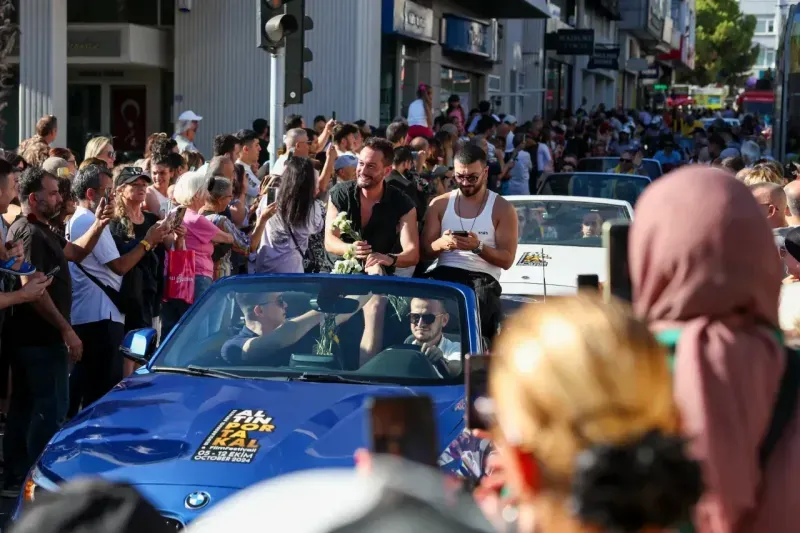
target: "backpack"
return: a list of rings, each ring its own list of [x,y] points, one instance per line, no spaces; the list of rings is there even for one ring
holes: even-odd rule
[[[766,468],[768,462],[788,424],[791,420],[797,408],[798,392],[800,388],[800,355],[793,349],[785,347],[787,362],[779,386],[769,426],[759,446],[759,464],[762,471]],[[675,356],[674,352],[680,337],[680,329],[672,329],[663,331],[656,335],[657,340],[670,351],[669,359],[670,367],[674,371]],[[679,529],[680,533],[691,533],[695,531],[692,524],[684,524]],[[779,342],[783,346],[783,334],[778,330],[776,334]]]

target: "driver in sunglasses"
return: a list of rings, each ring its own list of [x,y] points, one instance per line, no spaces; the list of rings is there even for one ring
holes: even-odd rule
[[[413,298],[410,303],[410,310],[409,317],[410,321],[411,335],[406,339],[406,343],[421,346],[421,352],[433,363],[443,360],[446,364],[451,376],[457,376],[461,370],[461,347],[459,342],[448,339],[443,333],[443,329],[449,321],[449,316],[442,301],[433,299]]]

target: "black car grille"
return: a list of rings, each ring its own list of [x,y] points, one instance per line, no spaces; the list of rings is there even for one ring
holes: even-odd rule
[[[181,521],[174,518],[167,517],[163,517],[166,525],[169,530],[174,531],[179,531],[183,530],[185,526]]]

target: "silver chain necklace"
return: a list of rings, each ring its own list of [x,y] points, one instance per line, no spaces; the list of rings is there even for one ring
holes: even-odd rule
[[[469,233],[471,233],[477,221],[477,219],[481,213],[484,207],[489,195],[489,191],[490,190],[486,189],[486,193],[480,207],[473,220],[472,224],[470,228]],[[459,189],[457,193],[456,206],[456,210],[460,212],[459,205],[460,207],[460,199],[462,195],[461,191]],[[462,231],[466,231],[463,224],[463,217],[457,213],[461,227],[462,227]]]

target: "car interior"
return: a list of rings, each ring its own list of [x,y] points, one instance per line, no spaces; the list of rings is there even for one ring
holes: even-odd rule
[[[601,247],[602,245],[599,229],[605,221],[629,218],[626,210],[620,206],[596,204],[592,205],[575,202],[545,202],[525,203],[515,202],[519,227],[519,244],[548,244],[572,246]],[[598,228],[598,234],[590,237],[583,237],[582,230],[584,219],[588,215],[595,215],[599,217]]]
[[[269,362],[252,370],[289,371],[293,376],[295,372],[354,373],[365,376],[377,376],[442,379],[421,354],[418,346],[410,345],[411,330],[408,305],[410,298],[403,298],[406,306],[398,305],[399,311],[387,303],[382,330],[381,350],[364,365],[360,365],[360,344],[365,330],[363,311],[359,311],[336,329],[336,340],[333,344],[332,355],[315,355],[314,345],[323,333],[321,327],[314,327],[296,343],[269,356]],[[239,334],[245,325],[243,313],[230,292],[224,299],[221,322],[205,330],[206,335],[195,335],[190,350],[183,350],[181,346],[168,347],[159,364],[177,367],[191,365],[224,369],[232,365],[221,356],[224,343]],[[286,304],[286,318],[291,319],[314,309],[316,295],[298,292],[282,292],[282,297]],[[450,318],[443,332],[448,339],[462,343],[460,316],[457,302],[452,299],[443,299]],[[205,319],[197,317],[197,321],[201,322]]]
[[[586,158],[582,159],[578,162],[578,166],[576,170],[584,172],[609,172],[619,164],[619,158],[615,157],[597,157],[595,158]],[[658,161],[651,159],[643,159],[642,164],[645,171],[651,179],[656,179],[666,172],[660,166]]]

